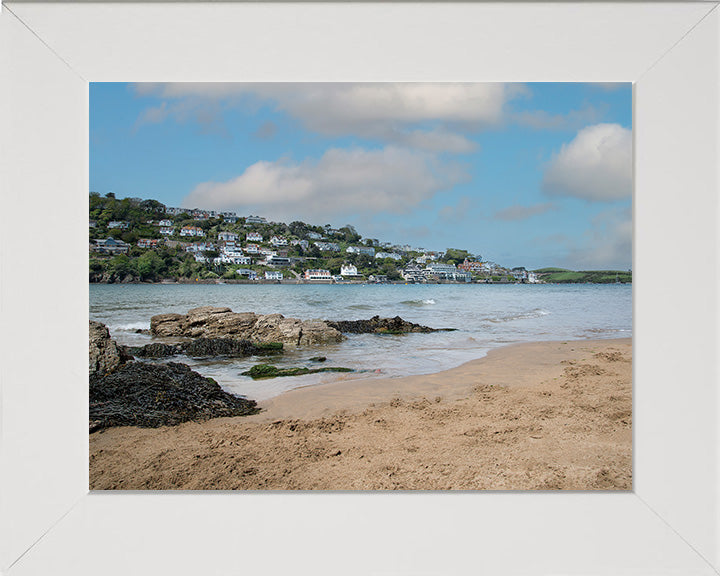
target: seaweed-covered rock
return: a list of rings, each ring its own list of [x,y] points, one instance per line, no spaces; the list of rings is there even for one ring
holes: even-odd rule
[[[293,376],[311,374],[326,372],[353,372],[353,369],[342,367],[327,367],[312,369],[305,367],[298,367],[280,368],[267,364],[260,364],[253,366],[250,370],[240,373],[246,375],[254,379],[262,379],[289,376]]]
[[[230,338],[198,338],[183,346],[183,350],[186,355],[194,357],[211,356],[247,356],[281,352],[283,347],[281,343],[267,343],[270,344],[278,344],[278,346],[269,346],[257,345],[247,340],[238,340]]]
[[[103,324],[95,321],[89,321],[89,374],[104,374],[115,369],[130,358],[123,347],[119,347],[110,337],[109,329]]]
[[[129,348],[130,353],[139,358],[160,358],[183,354],[193,357],[238,356],[263,355],[281,353],[283,349],[283,344],[275,342],[263,343],[255,343],[245,340],[239,340],[228,338],[198,338],[188,342],[175,344],[153,343],[140,347]]]
[[[123,365],[112,373],[102,376],[96,374],[90,378],[90,406],[89,415],[91,431],[114,426],[156,427],[166,425],[174,425],[191,420],[204,420],[217,417],[252,415],[258,411],[255,401],[237,397],[226,392],[213,380],[202,376],[183,364],[173,363],[158,365],[139,362],[130,362]]]
[[[414,333],[427,333],[439,331],[450,331],[455,330],[446,328],[438,329],[432,328],[404,320],[398,316],[391,318],[381,318],[377,315],[368,320],[340,321],[328,321],[327,324],[343,333],[352,333],[356,334],[365,333],[391,334]]]
[[[138,358],[163,358],[183,353],[183,346],[179,344],[151,343],[140,347],[132,347],[128,348],[129,353]]]
[[[255,342],[279,342],[292,345],[319,344],[342,341],[343,335],[322,320],[311,320],[305,321],[293,318],[286,318],[280,314],[258,315],[250,312],[240,313],[233,312],[228,308],[206,306],[190,310],[187,315],[171,314],[156,315],[151,318],[151,331],[153,335],[199,338],[230,338]]]

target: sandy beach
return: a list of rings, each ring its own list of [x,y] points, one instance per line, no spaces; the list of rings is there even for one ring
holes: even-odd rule
[[[155,429],[127,427],[110,428],[90,435],[90,488],[138,490],[196,489],[331,490],[525,490],[631,490],[632,482],[632,341],[628,339],[545,342],[512,345],[493,350],[485,357],[437,374],[377,380],[350,380],[293,390],[260,404],[264,411],[251,417],[224,418]]]

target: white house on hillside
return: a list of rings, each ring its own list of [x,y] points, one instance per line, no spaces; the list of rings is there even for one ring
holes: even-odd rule
[[[205,232],[199,227],[186,226],[180,229],[180,236],[203,237],[205,236]]]
[[[256,242],[262,242],[263,238],[261,234],[257,232],[250,232],[246,235],[246,239],[247,241]]]
[[[375,250],[373,247],[355,246],[350,246],[346,248],[346,252],[349,253],[365,254],[371,256],[375,256]]]
[[[238,240],[238,235],[234,233],[230,232],[220,232],[218,235],[218,240],[221,241],[230,242],[234,242]]]
[[[341,266],[340,275],[343,276],[357,276],[358,272],[356,266],[355,266],[351,264],[344,264]]]
[[[378,252],[375,256],[376,259],[382,259],[389,258],[397,261],[402,259],[402,256],[398,254],[394,253],[384,252]]]

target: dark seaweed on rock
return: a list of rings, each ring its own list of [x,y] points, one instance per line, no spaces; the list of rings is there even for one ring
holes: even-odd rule
[[[452,331],[456,329],[446,328],[436,329],[406,321],[398,316],[391,318],[381,318],[377,315],[368,320],[340,321],[328,321],[327,324],[342,333],[351,333],[358,334],[367,333],[390,334],[417,333],[427,333],[441,331]]]
[[[137,358],[160,358],[183,354],[193,357],[228,356],[241,356],[264,355],[283,352],[283,344],[274,342],[264,343],[254,343],[247,340],[237,340],[229,338],[197,338],[189,342],[174,344],[153,343],[140,347],[130,348],[130,352]]]
[[[352,369],[343,367],[328,367],[313,369],[305,367],[298,367],[280,368],[266,364],[259,364],[254,366],[249,370],[241,373],[241,375],[249,376],[254,379],[259,379],[292,376],[311,374],[326,372],[352,372]]]
[[[128,347],[129,353],[138,358],[163,358],[183,353],[182,344],[177,344],[152,343],[141,347]]]
[[[104,376],[93,375],[90,379],[89,399],[90,432],[113,426],[125,426],[156,427],[167,425],[175,425],[191,420],[206,420],[211,418],[249,415],[259,411],[255,401],[237,397],[225,392],[213,379],[203,377],[185,365],[177,363],[159,365],[137,362],[131,362],[123,365],[113,372]]]

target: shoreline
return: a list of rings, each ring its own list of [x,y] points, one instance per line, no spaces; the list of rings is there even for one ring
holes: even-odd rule
[[[617,339],[519,343],[491,350],[487,355],[452,369],[428,375],[328,383],[294,389],[260,403],[264,411],[254,416],[215,419],[155,429],[113,428],[90,435],[90,489],[288,489],[355,490],[396,489],[462,489],[517,490],[521,489],[632,490],[632,338]]]
[[[507,356],[511,355],[525,363],[530,363],[538,370],[553,370],[555,379],[562,370],[562,362],[567,360],[568,354],[583,350],[584,343],[594,346],[601,344],[623,344],[632,346],[632,337],[621,338],[516,342],[490,349],[485,355],[462,363],[458,366],[430,374],[417,374],[399,377],[353,378],[318,384],[310,384],[285,391],[276,396],[257,402],[262,412],[245,418],[251,420],[266,420],[292,418],[299,419],[311,419],[327,416],[337,411],[353,412],[363,410],[368,403],[377,404],[398,398],[406,400],[433,394],[444,399],[454,400],[466,396],[474,386],[470,380],[479,373],[489,372],[497,377],[496,371],[507,361]],[[494,386],[531,386],[535,381],[534,375],[528,372],[517,375],[506,374],[493,382]],[[565,351],[561,347],[548,354],[548,348],[556,346],[567,347]]]

